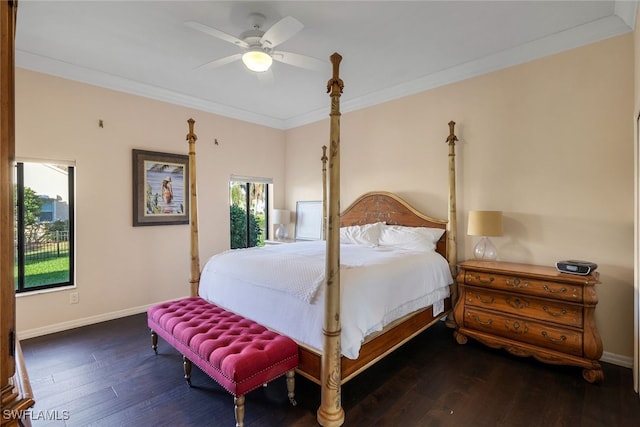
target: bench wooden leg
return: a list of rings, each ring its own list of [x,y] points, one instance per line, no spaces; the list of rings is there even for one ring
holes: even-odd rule
[[[157,356],[158,352],[157,349],[158,347],[158,336],[156,332],[152,330],[151,329],[152,348]]]
[[[295,369],[286,372],[286,382],[288,394],[289,399],[292,406],[296,406],[297,404],[296,400],[295,399]]]
[[[187,382],[190,387],[191,385],[191,370],[192,364],[190,360],[185,356],[183,354],[183,356],[184,377]]]
[[[236,427],[244,427],[244,423],[245,407],[244,405],[245,401],[245,395],[241,395],[234,398],[234,407],[236,422]]]

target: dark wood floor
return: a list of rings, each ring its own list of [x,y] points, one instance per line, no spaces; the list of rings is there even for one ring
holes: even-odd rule
[[[531,359],[520,358],[471,342],[463,346],[456,344],[449,329],[439,323],[343,387],[342,394],[346,415],[345,426],[369,427],[376,426],[476,426],[480,427],[513,426],[576,426],[640,427],[640,398],[633,391],[631,370],[604,363],[605,382],[596,386],[583,381],[579,368],[544,365]],[[72,330],[22,341],[22,346],[36,401],[33,426],[235,426],[232,397],[194,366],[191,389],[183,379],[181,356],[160,338],[158,356],[152,352],[145,314],[141,314]],[[319,386],[297,377],[297,407],[289,406],[283,379],[275,381],[266,388],[254,391],[247,396],[245,422],[247,427],[268,426],[316,426],[315,413],[319,404]]]

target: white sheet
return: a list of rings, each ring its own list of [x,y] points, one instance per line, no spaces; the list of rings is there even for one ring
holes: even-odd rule
[[[314,241],[230,251],[211,257],[202,271],[199,293],[203,298],[273,329],[319,351],[322,347],[322,335],[324,308],[324,286],[318,286],[324,279],[326,241]],[[453,281],[446,260],[436,252],[415,252],[384,247],[369,247],[358,245],[341,245],[341,298],[342,354],[351,359],[357,359],[362,342],[368,334],[379,331],[394,320],[421,308],[431,305],[449,296],[449,286]],[[311,280],[307,288],[295,278],[286,278],[287,284],[276,284],[283,279],[283,271],[289,273],[287,265],[293,265],[293,276]],[[253,260],[260,259],[258,267],[250,276],[251,264],[245,257],[249,254]],[[279,253],[284,260],[274,260]],[[304,259],[309,261],[305,267]]]

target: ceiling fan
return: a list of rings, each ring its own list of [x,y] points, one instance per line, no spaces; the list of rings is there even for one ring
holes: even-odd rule
[[[243,32],[239,38],[195,21],[188,21],[184,24],[191,28],[241,47],[245,52],[218,59],[204,64],[197,68],[216,68],[241,59],[249,70],[259,73],[269,70],[274,60],[297,67],[313,70],[321,70],[327,67],[326,63],[313,57],[285,51],[275,50],[277,46],[291,38],[303,28],[303,24],[291,16],[284,17],[269,28],[266,32],[261,29],[265,19],[264,15],[257,13],[251,13],[249,17],[253,29]]]

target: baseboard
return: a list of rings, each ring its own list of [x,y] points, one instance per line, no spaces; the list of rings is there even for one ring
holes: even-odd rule
[[[67,330],[102,322],[129,316],[145,312],[150,307],[161,302],[141,306],[128,308],[123,310],[105,313],[97,315],[49,325],[43,327],[30,329],[22,331],[18,331],[18,336],[20,340],[27,339]]]
[[[633,358],[628,356],[624,356],[617,354],[607,352],[603,352],[603,354],[600,361],[609,363],[617,365],[623,367],[633,369]]]

